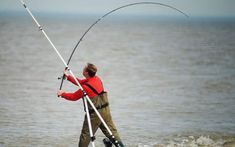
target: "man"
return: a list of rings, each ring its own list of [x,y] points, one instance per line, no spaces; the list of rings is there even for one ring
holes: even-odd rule
[[[119,135],[115,126],[112,120],[112,118],[110,112],[107,94],[104,90],[102,83],[99,77],[97,76],[96,75],[97,69],[95,65],[90,63],[87,63],[87,64],[83,70],[83,75],[86,79],[77,79],[86,93],[93,103],[104,120],[113,134],[118,143],[119,144],[115,143],[115,140],[113,140],[105,127],[100,120],[97,115],[94,111],[90,104],[88,105],[90,116],[93,133],[95,133],[99,127],[105,135],[116,147],[118,146],[118,144],[122,147],[124,147],[124,146],[120,139]],[[77,146],[82,147],[88,147],[90,140],[89,129],[88,127],[87,116],[85,115],[83,126],[80,137],[79,145]],[[67,100],[74,101],[79,100],[79,99],[84,97],[84,92],[80,89],[73,93],[67,93],[61,90],[57,93],[58,95]],[[64,73],[68,81],[72,82],[73,84],[77,85],[74,78],[70,75],[69,75],[67,70],[65,70]],[[104,139],[104,143],[107,145],[108,144]]]

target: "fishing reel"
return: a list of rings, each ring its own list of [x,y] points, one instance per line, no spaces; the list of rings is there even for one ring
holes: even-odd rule
[[[65,75],[61,76],[60,76],[56,79],[61,80],[61,79],[65,80]]]
[[[63,76],[59,76],[58,79],[59,80],[63,79],[64,81],[66,77],[64,73]],[[64,69],[69,71],[70,69],[68,67],[64,67],[66,68]]]

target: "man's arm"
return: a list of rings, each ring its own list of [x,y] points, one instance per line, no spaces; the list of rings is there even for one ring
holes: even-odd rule
[[[66,76],[67,80],[71,82],[76,85],[78,85],[72,75],[70,75],[67,69],[64,71],[64,75]],[[77,80],[81,85],[85,83],[86,82],[88,81],[85,79],[82,80],[78,78],[76,78]]]
[[[61,90],[57,93],[57,95],[62,97],[66,99],[66,100],[75,101],[76,101],[83,97],[83,93],[82,90],[78,89],[80,90],[75,91],[77,92],[71,93],[67,93]]]
[[[78,85],[73,77],[74,76],[69,75],[65,77],[67,77],[67,80],[76,85]],[[76,78],[78,82],[82,85],[86,82],[87,82],[87,79],[84,79],[82,80],[78,78]]]

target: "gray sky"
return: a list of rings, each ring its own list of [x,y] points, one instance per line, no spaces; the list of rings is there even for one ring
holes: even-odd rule
[[[166,4],[171,5],[185,12],[191,16],[216,16],[235,17],[235,0],[25,0],[25,2],[32,11],[44,12],[77,13],[88,13],[103,14],[110,10],[123,5],[130,3],[136,2],[147,1],[158,2]],[[144,14],[142,13],[148,14],[155,13],[160,15],[162,14],[177,13],[167,8],[152,6],[148,6],[137,6],[134,8],[129,8],[124,10],[120,13],[135,13]],[[21,4],[19,0],[0,0],[0,11],[25,11]]]

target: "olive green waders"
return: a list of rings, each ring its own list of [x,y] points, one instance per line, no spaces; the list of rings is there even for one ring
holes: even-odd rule
[[[113,135],[120,145],[121,147],[125,147],[124,146],[121,141],[119,135],[115,126],[112,120],[112,119],[108,102],[107,92],[103,92],[103,93],[93,98],[91,98],[91,100],[104,120],[111,131]],[[102,132],[103,132],[105,136],[111,139],[111,137],[108,131],[103,124],[97,115],[89,104],[88,106],[90,115],[91,124],[93,133],[95,134],[98,128],[100,128]],[[83,126],[80,137],[79,145],[77,146],[82,147],[88,147],[89,144],[91,139],[90,137],[88,124],[87,120],[87,116],[85,115]],[[113,140],[114,145],[116,145]]]

